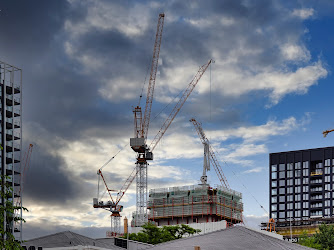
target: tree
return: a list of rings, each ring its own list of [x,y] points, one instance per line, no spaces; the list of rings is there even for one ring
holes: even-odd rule
[[[305,231],[303,231],[302,235],[299,237],[298,244],[309,247],[317,249],[322,249],[320,244],[315,242],[315,237],[313,236],[308,236],[307,232]]]
[[[6,219],[6,225],[10,225],[10,224],[18,221],[22,221],[24,222],[26,221],[22,218],[17,216],[15,216],[15,210],[20,209],[22,208],[14,205],[12,200],[8,199],[13,196],[13,189],[12,189],[7,180],[10,178],[7,176],[3,176],[2,174],[1,179],[2,184],[1,187],[1,192],[0,190],[1,197],[5,197],[5,206],[0,206],[0,235],[1,233],[0,249],[23,249],[18,241],[16,241],[14,236],[10,230],[4,226],[5,222],[5,217]],[[28,211],[26,208],[22,207],[23,210]]]
[[[329,225],[323,224],[319,226],[319,231],[314,235],[315,241],[315,242],[320,244],[322,248],[319,249],[327,249],[331,250],[334,249],[334,225]]]
[[[188,236],[201,232],[201,230],[192,228],[190,226],[182,224],[181,225],[165,226],[164,225],[161,229],[152,223],[148,222],[149,223],[146,223],[142,226],[143,230],[137,234],[133,233],[129,235],[129,239],[146,243],[153,244],[157,244],[173,240],[182,238],[184,236]],[[127,238],[127,235],[124,235],[124,238]]]

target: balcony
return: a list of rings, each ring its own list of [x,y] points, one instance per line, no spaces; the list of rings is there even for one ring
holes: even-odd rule
[[[6,104],[7,106],[20,105],[20,98],[12,95],[6,94]]]
[[[11,140],[12,141],[7,141],[6,144],[6,150],[7,152],[14,151],[20,151],[20,143],[15,142]]]
[[[12,130],[14,129],[6,129],[6,140],[8,141],[12,141],[13,139],[16,140],[20,139],[20,132],[14,131]]]
[[[6,86],[6,94],[10,94],[9,95],[13,93],[13,87],[11,86]],[[14,87],[14,94],[16,94],[20,93],[20,86],[15,84]]]
[[[17,117],[20,116],[21,112],[19,108],[17,108],[17,107],[13,109],[13,106],[6,106],[6,117],[10,117],[8,118],[15,116],[13,117]]]
[[[14,162],[15,163],[19,163],[21,158],[21,156],[20,152],[14,152],[16,153],[11,152],[7,152],[6,155],[6,164],[10,164]]]
[[[311,176],[318,176],[323,175],[323,173],[322,169],[316,169],[315,171],[311,172]]]

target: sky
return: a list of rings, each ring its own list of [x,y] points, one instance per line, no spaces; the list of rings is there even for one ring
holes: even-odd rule
[[[113,156],[118,155],[102,170],[110,188],[119,189],[135,166],[135,154],[127,144],[133,135],[133,108],[137,105],[143,88],[142,109],[145,104],[148,71],[152,55],[157,22],[159,13],[166,13],[148,139],[148,143],[152,140],[177,101],[200,67],[211,59],[215,61],[207,70],[170,127],[154,151],[154,159],[148,167],[148,189],[198,184],[202,173],[203,159],[203,147],[193,125],[188,121],[193,117],[200,122],[217,154],[223,170],[231,188],[243,193],[245,225],[253,227],[266,220],[269,203],[269,153],[320,147],[333,146],[333,134],[324,139],[321,131],[334,128],[332,109],[334,50],[334,2],[330,0],[310,1],[227,0],[189,1],[166,1],[148,0],[136,1],[68,0],[46,1],[2,0],[0,4],[0,60],[23,69],[23,150],[27,149],[30,143],[34,145],[29,169],[26,174],[23,195],[23,205],[30,210],[24,216],[23,238],[28,239],[62,231],[69,230],[92,237],[104,237],[110,226],[110,212],[92,207],[92,199],[97,196],[97,170]],[[120,202],[124,207],[123,215],[128,217],[135,209],[135,182]],[[207,174],[210,185],[220,184],[213,170]]]

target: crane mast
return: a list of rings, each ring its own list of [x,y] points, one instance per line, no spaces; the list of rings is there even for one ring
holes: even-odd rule
[[[231,188],[230,187],[224,175],[224,174],[215,154],[213,149],[209,143],[209,141],[206,136],[204,131],[200,123],[195,120],[197,119],[193,118],[189,120],[193,123],[203,145],[208,145],[209,149],[210,162],[211,162],[214,167],[216,173],[222,185],[223,186],[227,188]]]

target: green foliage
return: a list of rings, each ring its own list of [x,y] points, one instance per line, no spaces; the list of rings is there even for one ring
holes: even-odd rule
[[[1,191],[0,190],[1,197],[6,197],[6,199],[5,206],[0,206],[0,233],[1,237],[0,244],[0,249],[23,249],[18,241],[16,241],[14,236],[11,231],[4,227],[5,221],[4,222],[5,216],[4,216],[6,213],[6,224],[10,224],[12,222],[22,221],[25,222],[25,220],[20,217],[16,217],[15,215],[15,211],[16,209],[20,209],[20,207],[15,206],[12,201],[7,198],[12,197],[13,190],[12,188],[7,181],[3,182],[2,181],[3,180],[7,180],[10,178],[7,176],[1,176],[1,177],[1,182],[6,184],[2,184]],[[22,207],[25,211],[29,211],[26,208]]]
[[[302,235],[299,237],[298,244],[309,247],[317,249],[322,249],[320,244],[318,242],[317,244],[314,236],[308,236],[306,231],[303,231]]]
[[[315,242],[320,244],[321,246],[322,247],[318,249],[327,249],[331,250],[334,249],[334,225],[329,225],[323,224],[319,226],[319,231],[314,235],[315,241]]]
[[[149,222],[142,226],[143,230],[137,234],[133,233],[129,234],[129,239],[131,240],[138,241],[151,244],[157,244],[173,240],[182,238],[184,236],[188,236],[201,232],[201,230],[192,228],[190,226],[182,224],[181,225],[165,226],[164,225],[161,229],[152,223]],[[127,235],[125,233],[124,238],[127,238]]]

